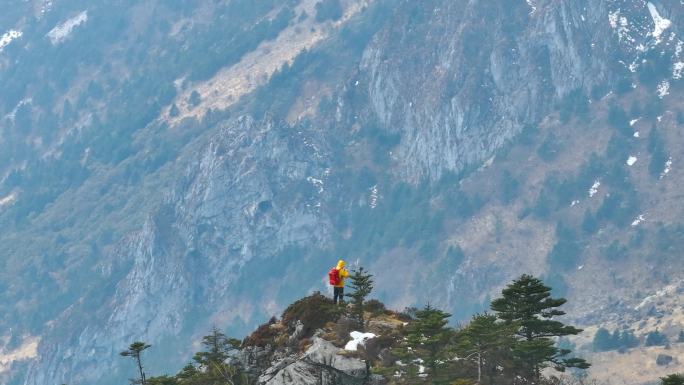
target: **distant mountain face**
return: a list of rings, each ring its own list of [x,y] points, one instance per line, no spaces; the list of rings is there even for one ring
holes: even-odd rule
[[[1,367],[5,382],[27,385],[113,383],[129,375],[116,353],[135,339],[172,348],[151,354],[150,371],[168,370],[188,359],[187,346],[213,324],[240,336],[296,298],[312,290],[326,290],[324,273],[340,256],[375,273],[379,297],[398,308],[431,302],[463,317],[486,308],[491,295],[523,271],[540,275],[571,300],[570,316],[583,325],[676,330],[676,317],[645,311],[643,301],[681,281],[682,211],[677,153],[684,153],[681,130],[682,8],[677,1],[449,1],[323,0],[191,2],[12,1],[0,15],[0,191],[2,319],[2,356],[14,363]],[[682,299],[678,290],[668,290],[668,302]]]

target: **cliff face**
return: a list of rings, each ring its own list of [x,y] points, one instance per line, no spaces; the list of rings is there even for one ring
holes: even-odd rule
[[[675,81],[681,76],[679,32],[680,6],[672,2],[647,3],[624,1],[431,1],[390,3],[345,1],[345,9],[368,7],[336,24],[314,24],[331,37],[289,64],[256,91],[231,104],[224,115],[200,106],[222,96],[202,95],[182,107],[210,111],[199,121],[166,120],[174,99],[154,100],[156,118],[137,129],[115,160],[97,161],[98,141],[66,136],[63,153],[86,142],[89,147],[70,156],[88,172],[83,181],[66,185],[58,197],[6,238],[8,253],[40,254],[39,245],[61,245],[42,260],[16,268],[22,275],[37,269],[65,298],[44,322],[27,332],[43,336],[35,358],[29,362],[26,375],[18,371],[14,381],[28,385],[105,383],[124,378],[116,353],[133,340],[176,342],[180,350],[150,363],[158,372],[187,359],[186,344],[212,323],[242,334],[279,310],[282,305],[312,289],[325,289],[323,276],[332,260],[342,257],[372,266],[386,300],[412,306],[432,297],[451,310],[479,310],[489,294],[518,272],[546,273],[557,219],[530,219],[529,210],[549,170],[517,175],[517,166],[542,163],[529,148],[513,150],[518,158],[502,162],[525,189],[507,206],[483,200],[498,195],[498,170],[455,182],[441,177],[473,171],[513,142],[523,129],[541,127],[531,142],[540,147],[552,132],[560,138],[577,125],[589,126],[573,144],[588,149],[552,166],[569,176],[579,168],[597,144],[609,142],[604,116],[616,88],[628,78],[627,89],[655,56],[668,58],[668,71],[643,93],[618,102],[646,101],[668,92],[676,93]],[[589,123],[560,123],[554,113],[572,94],[591,105]],[[422,229],[394,240],[388,233],[413,223],[393,223],[404,205],[420,207],[407,222],[420,222],[431,211],[439,228]],[[160,31],[176,36],[195,24],[201,26],[210,10],[201,8],[176,15]],[[468,187],[473,207],[460,217],[442,202],[466,200],[454,190],[438,191],[439,184],[457,185]],[[375,256],[358,256],[353,244],[364,235],[382,247]],[[188,95],[199,82],[183,72],[169,84]],[[21,323],[47,299],[31,299],[13,322]],[[587,278],[575,278],[574,266],[565,275],[571,288],[589,284]],[[395,186],[405,183],[416,193],[391,200]],[[491,242],[496,232],[515,238],[509,243]],[[660,129],[675,132],[674,111]],[[270,17],[279,11],[278,4],[259,10]],[[588,249],[607,240],[587,237]],[[435,245],[419,242],[436,232]],[[375,219],[385,201],[387,217]],[[8,299],[23,296],[14,285]],[[590,306],[603,307],[606,299],[596,299]],[[382,222],[375,227],[361,227],[372,220]],[[459,245],[466,255],[448,252]],[[348,42],[355,39],[365,42],[361,48]],[[20,198],[27,188],[12,190]],[[291,26],[304,15],[287,19]],[[573,226],[582,221],[568,214]],[[472,183],[485,175],[491,180]],[[58,258],[64,265],[49,265]],[[115,223],[115,231],[102,224]]]
[[[608,3],[567,1],[537,2],[531,7],[521,1],[514,3],[490,2],[431,2],[417,6],[407,1],[386,29],[377,35],[369,48],[365,51],[361,67],[368,78],[368,90],[373,109],[381,123],[402,135],[402,142],[393,153],[400,177],[416,182],[425,177],[436,180],[447,170],[457,172],[484,160],[519,132],[526,125],[535,124],[553,108],[554,102],[576,89],[587,90],[610,81],[614,75],[609,72],[608,53],[617,48],[613,39],[597,39],[596,36],[611,36],[610,27],[605,21],[608,16]]]

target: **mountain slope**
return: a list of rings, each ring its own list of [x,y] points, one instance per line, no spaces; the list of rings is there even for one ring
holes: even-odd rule
[[[377,274],[379,296],[396,308],[433,301],[462,318],[483,308],[493,293],[514,276],[526,271],[545,276],[570,296],[576,320],[585,326],[613,322],[631,327],[644,315],[624,316],[646,296],[679,279],[676,248],[681,242],[680,176],[676,154],[680,154],[681,7],[675,2],[599,1],[471,2],[461,1],[343,2],[339,20],[317,20],[315,3],[309,1],[184,3],[174,6],[159,2],[103,4],[73,1],[56,2],[42,15],[39,2],[22,5],[1,27],[23,32],[0,52],[0,76],[8,90],[2,100],[2,170],[0,213],[3,261],[3,325],[9,332],[3,350],[7,355],[38,343],[37,352],[5,372],[16,383],[99,383],[104,372],[122,375],[114,355],[134,338],[179,348],[175,357],[153,358],[152,368],[161,369],[187,360],[189,342],[212,323],[242,334],[307,291],[324,288],[323,273],[339,256],[371,267]],[[56,43],[48,37],[51,30],[72,20],[73,29]]]

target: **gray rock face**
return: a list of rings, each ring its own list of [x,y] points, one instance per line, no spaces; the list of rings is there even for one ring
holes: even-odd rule
[[[537,123],[561,97],[576,89],[588,90],[608,80],[606,53],[613,43],[608,39],[595,39],[596,35],[610,36],[606,2],[564,1],[536,1],[534,12],[523,2],[492,2],[432,1],[429,6],[418,8],[408,1],[403,7],[414,7],[413,13],[420,22],[400,18],[376,37],[372,47],[366,50],[362,67],[368,77],[368,88],[373,108],[382,124],[401,134],[402,140],[392,157],[400,164],[397,172],[403,178],[416,182],[424,177],[435,180],[446,170],[457,171],[484,160],[521,130],[524,125]],[[402,18],[412,14],[408,11],[399,13]]]
[[[68,383],[93,383],[100,377],[103,366],[110,372],[120,365],[116,357],[119,348],[134,340],[158,341],[164,338],[180,335],[188,317],[199,312],[210,318],[214,309],[239,308],[245,314],[250,314],[249,298],[243,302],[229,291],[241,265],[252,259],[272,256],[284,245],[316,242],[326,238],[329,226],[314,207],[322,195],[318,186],[311,183],[311,176],[324,179],[323,155],[295,135],[270,121],[257,122],[250,118],[241,118],[224,125],[190,164],[173,191],[163,196],[163,202],[149,217],[142,229],[123,240],[116,251],[121,258],[132,257],[133,263],[128,273],[117,285],[113,295],[88,322],[90,326],[81,330],[73,330],[71,337],[45,341],[40,346],[40,358],[32,364],[25,384],[42,384],[57,381]]]
[[[314,337],[312,346],[300,357],[289,356],[278,361],[266,370],[258,379],[258,384],[263,385],[331,385],[335,384],[342,385],[360,384],[364,383],[366,376],[366,367],[364,362],[358,359],[340,355],[340,349],[330,343],[318,337]],[[368,381],[373,384],[381,384],[380,380],[374,377]]]

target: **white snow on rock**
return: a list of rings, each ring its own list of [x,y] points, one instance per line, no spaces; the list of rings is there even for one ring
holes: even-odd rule
[[[662,17],[658,12],[655,6],[651,2],[647,2],[647,6],[654,23],[654,31],[651,33],[653,37],[655,37],[658,42],[662,34],[665,30],[671,26],[671,21],[667,19]]]
[[[370,193],[369,206],[373,209],[378,206],[377,205],[377,204],[379,196],[377,184],[370,188]]]
[[[578,200],[573,200],[571,203],[570,207],[573,207],[580,203],[580,201]]]
[[[609,22],[612,29],[616,30],[620,41],[623,42],[634,43],[635,39],[630,36],[629,24],[628,20],[625,16],[621,16],[619,10],[609,13]]]
[[[637,157],[633,156],[629,156],[629,157],[626,162],[627,165],[630,166],[634,165],[636,163],[637,159]]]
[[[672,162],[672,158],[670,157],[666,162],[663,170],[660,175],[660,179],[664,178],[671,170]]]
[[[600,180],[596,180],[593,184],[589,190],[589,196],[590,198],[594,196],[598,191],[598,189],[600,186],[601,185]]]
[[[630,126],[634,126],[634,124],[638,122],[641,118],[640,117],[635,119],[630,120],[629,124]]]
[[[320,179],[318,179],[310,176],[305,179],[310,183],[316,188],[317,188],[319,194],[323,193],[324,189],[324,182]]]
[[[637,131],[635,133],[634,131],[633,137],[638,138],[640,137],[640,133],[641,132]]]
[[[670,85],[669,81],[665,80],[663,80],[657,87],[657,94],[660,99],[662,99],[666,96],[669,95],[669,91]]]
[[[21,37],[23,33],[20,31],[11,29],[5,33],[1,36],[0,37],[0,52],[2,52],[6,46],[10,44],[12,41]]]
[[[678,80],[682,78],[682,71],[684,71],[684,62],[679,61],[673,64],[673,73],[672,75],[673,79]]]
[[[13,203],[16,201],[16,195],[17,194],[13,193],[0,199],[0,207],[12,204]]]
[[[645,220],[643,214],[640,214],[631,224],[631,226],[635,227]]]
[[[526,0],[526,2],[530,8],[531,10],[530,15],[533,15],[536,11],[537,9],[535,4],[534,4],[532,0]]]
[[[351,351],[357,351],[359,345],[364,346],[365,342],[370,339],[377,337],[374,333],[364,333],[356,331],[351,331],[350,335],[352,339],[345,345],[344,350]]]
[[[55,45],[59,44],[66,40],[73,30],[80,25],[86,22],[88,19],[87,11],[82,11],[78,15],[59,24],[49,31],[46,36],[50,38],[52,44]]]

